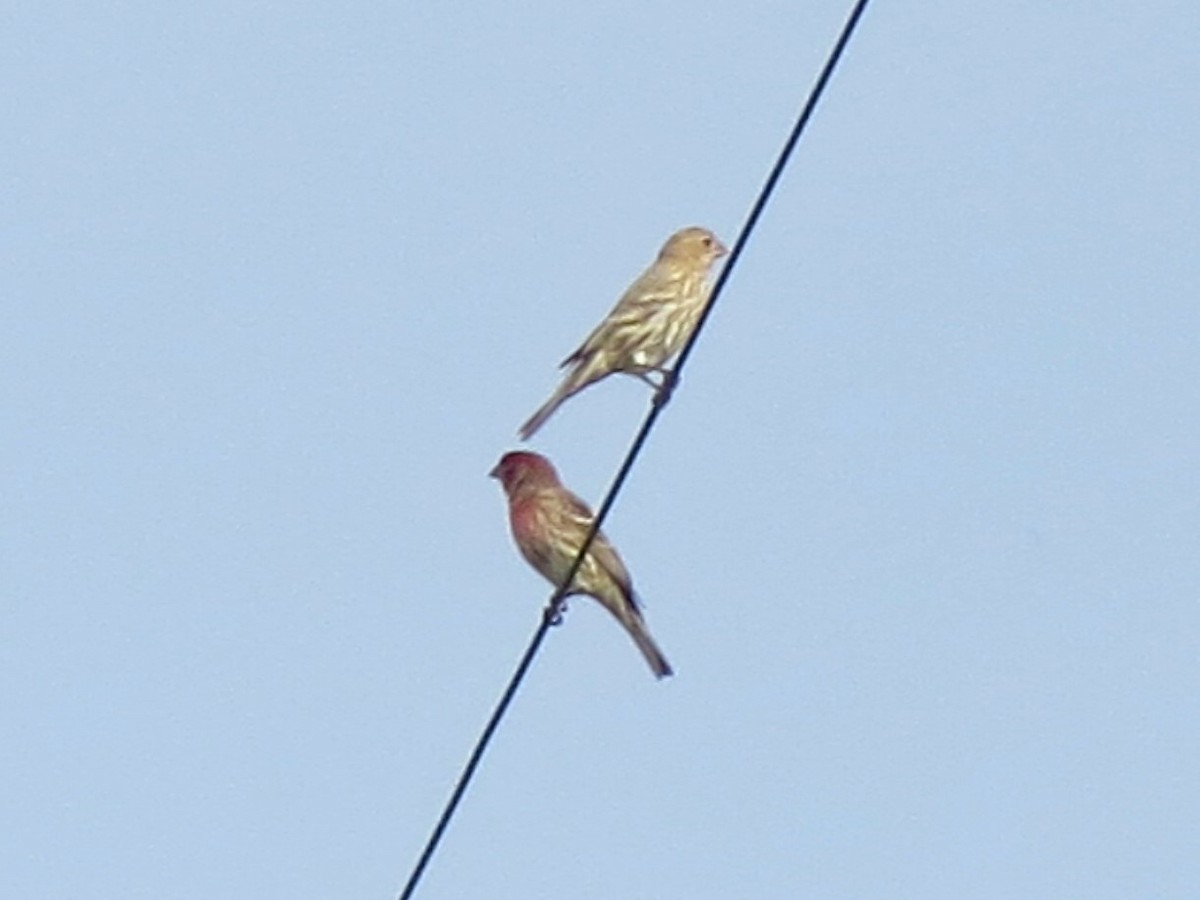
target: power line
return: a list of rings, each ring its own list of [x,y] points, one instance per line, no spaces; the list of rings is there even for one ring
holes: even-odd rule
[[[752,208],[715,283],[709,300],[664,382],[664,389],[656,394],[649,410],[599,508],[569,571],[548,602],[541,622],[481,735],[398,900],[410,900],[457,807],[492,737],[520,686],[550,627],[558,620],[568,586],[572,583],[594,539],[615,501],[679,378],[681,372],[727,281],[776,186],[869,1],[857,0]]]

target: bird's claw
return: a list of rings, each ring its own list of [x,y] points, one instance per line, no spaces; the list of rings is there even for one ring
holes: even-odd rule
[[[660,372],[662,380],[661,384],[657,386],[657,391],[652,401],[654,406],[659,407],[665,406],[669,401],[674,390],[678,383],[678,377],[674,370],[665,369]]]
[[[566,606],[565,602],[555,603],[551,602],[542,613],[547,626],[556,627],[562,624],[563,620],[563,614],[566,610]]]

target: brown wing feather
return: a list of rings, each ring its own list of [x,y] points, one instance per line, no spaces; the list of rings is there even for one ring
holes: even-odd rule
[[[625,600],[636,609],[637,605],[633,592],[631,576],[617,552],[601,530],[593,539],[584,563],[585,568],[596,566],[618,586]],[[586,503],[574,494],[569,494],[563,510],[571,518],[572,550],[577,553],[589,528],[594,520],[594,515]]]
[[[679,295],[679,282],[685,278],[687,273],[675,266],[660,263],[653,265],[631,285],[605,317],[574,352],[564,359],[560,368],[581,361],[599,349],[610,348],[613,334],[622,332],[645,318],[646,307],[653,308]]]

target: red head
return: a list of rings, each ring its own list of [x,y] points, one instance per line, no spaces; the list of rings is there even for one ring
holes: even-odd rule
[[[488,475],[500,481],[507,495],[511,496],[527,488],[536,489],[560,484],[558,474],[554,467],[546,457],[535,453],[524,451],[512,451],[504,455]]]

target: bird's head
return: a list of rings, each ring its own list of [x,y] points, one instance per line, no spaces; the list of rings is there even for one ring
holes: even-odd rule
[[[536,453],[525,451],[513,451],[505,454],[488,475],[499,480],[509,497],[526,489],[557,485],[559,481],[558,475],[554,467],[546,457]]]
[[[682,229],[671,236],[660,251],[659,258],[700,266],[707,269],[718,259],[726,255],[729,251],[712,232],[705,228],[692,226]]]

